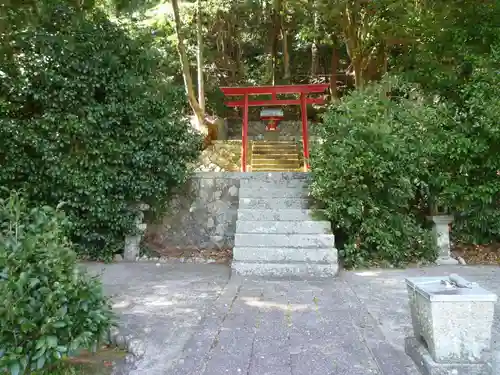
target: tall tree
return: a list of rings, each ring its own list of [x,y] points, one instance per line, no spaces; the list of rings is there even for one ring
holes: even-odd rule
[[[174,16],[175,29],[177,38],[177,47],[180,59],[185,89],[189,103],[198,122],[198,127],[200,131],[204,130],[205,111],[200,105],[196,97],[190,70],[189,61],[184,43],[184,39],[182,31],[182,26],[180,16],[179,8],[177,0],[171,0]]]
[[[287,8],[289,5],[286,0],[282,0],[281,3],[280,17],[281,21],[281,33],[282,43],[283,65],[283,80],[288,81],[291,75],[290,68],[290,50],[289,41],[288,34],[289,36],[288,23],[288,10]]]
[[[318,39],[318,26],[319,20],[318,7],[317,0],[312,0],[312,7],[313,29],[313,37],[311,45],[311,77],[313,78],[317,77],[319,64],[318,58],[319,60]]]
[[[200,109],[205,113],[205,101],[204,78],[204,70],[203,47],[203,40],[202,17],[202,0],[197,0],[197,44],[198,48],[197,59],[197,66],[198,88],[198,98]]]

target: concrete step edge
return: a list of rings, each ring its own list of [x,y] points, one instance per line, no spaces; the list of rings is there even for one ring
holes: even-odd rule
[[[258,169],[253,169],[250,171],[257,172],[281,172],[296,171],[300,171],[300,169],[288,168],[279,169],[273,168],[256,168]]]
[[[311,249],[326,248],[324,247],[335,248],[335,236],[332,234],[290,234],[258,233],[235,233],[234,247],[270,247]]]
[[[277,159],[275,159],[269,158],[265,157],[267,158],[261,158],[253,159],[251,164],[255,163],[262,164],[283,164],[298,163],[300,162],[298,158]]]
[[[256,162],[252,162],[251,165],[256,166],[273,167],[275,166],[280,167],[284,166],[285,167],[292,167],[302,164],[298,161],[293,161],[295,162],[283,163],[278,163],[268,162],[262,163]]]
[[[300,164],[297,162],[293,162],[289,163],[251,163],[252,167],[263,168],[268,168],[266,167],[275,168],[289,168],[296,169],[300,167]]]
[[[255,234],[262,234],[266,233],[271,234],[332,234],[331,225],[327,222],[308,220],[295,221],[293,220],[245,220],[245,221],[236,221],[236,233]],[[262,228],[262,231],[254,231],[258,229]],[[271,230],[267,232],[266,227]]]
[[[246,259],[244,260],[235,260],[238,262],[242,262],[252,264],[265,264],[286,265],[299,265],[303,264],[320,265],[330,265],[335,263],[336,262],[320,261],[284,261],[262,260],[252,260]]]
[[[309,277],[314,279],[319,278],[334,278],[338,273],[339,269],[338,264],[333,263],[331,264],[285,263],[281,264],[261,262],[259,263],[250,263],[243,261],[232,261],[232,269],[238,274],[245,276],[274,277],[298,277],[305,278]]]
[[[248,212],[238,212],[237,221],[246,221],[261,220],[264,218],[268,218],[269,220],[280,221],[300,221],[312,219],[316,221],[313,215],[320,215],[312,212],[307,213],[297,212],[301,210],[297,210],[294,212],[289,212],[294,210],[295,209],[279,210],[282,211],[288,211],[288,212],[276,213],[271,210],[264,210],[242,209],[238,210],[240,211],[245,210]],[[330,221],[324,220],[316,220],[319,221],[329,222]]]

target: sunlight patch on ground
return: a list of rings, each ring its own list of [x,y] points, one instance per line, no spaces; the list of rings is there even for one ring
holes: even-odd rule
[[[245,297],[243,299],[248,306],[266,309],[279,309],[285,311],[298,311],[310,309],[310,305],[304,304],[284,304],[267,301],[262,301],[255,298]]]
[[[112,305],[112,308],[115,309],[123,309],[129,307],[131,305],[131,301],[129,300],[124,300],[117,302]]]
[[[368,277],[372,277],[380,275],[380,271],[364,271],[360,272],[356,272],[355,275],[359,276]]]

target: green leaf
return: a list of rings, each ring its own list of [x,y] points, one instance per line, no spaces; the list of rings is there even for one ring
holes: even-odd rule
[[[58,340],[56,336],[47,336],[46,339],[47,346],[50,348],[54,348],[57,347]]]
[[[62,321],[58,321],[54,323],[53,326],[55,328],[62,328],[66,326],[66,322]]]
[[[35,349],[38,350],[45,346],[46,345],[46,341],[45,337],[41,337],[43,338],[38,339],[35,346]]]
[[[36,366],[38,370],[44,369],[43,368],[45,364],[46,360],[45,356],[42,356],[37,359],[37,361]]]
[[[15,363],[11,365],[9,369],[11,375],[19,375],[21,370],[21,368],[19,364],[17,363]]]

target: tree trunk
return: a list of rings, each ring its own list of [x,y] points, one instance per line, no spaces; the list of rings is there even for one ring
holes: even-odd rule
[[[313,78],[317,76],[318,66],[318,49],[317,45],[316,40],[314,40],[311,46],[311,77],[313,77]]]
[[[205,112],[205,98],[203,68],[204,70],[203,61],[203,54],[202,15],[202,0],[197,0],[197,43],[198,47],[197,60],[197,67],[198,89],[198,96],[199,106],[201,111]]]
[[[332,55],[331,70],[330,83],[331,97],[332,101],[336,101],[339,97],[337,83],[337,73],[339,64],[338,41],[337,37],[333,35],[333,48]]]
[[[347,52],[351,61],[351,65],[354,72],[355,82],[355,87],[358,89],[364,87],[363,66],[363,56],[361,48],[361,42],[358,33],[357,15],[355,11],[349,7],[351,5],[347,2],[344,18],[344,33],[346,41]]]
[[[281,27],[280,13],[281,9],[281,0],[274,0],[272,10],[272,40],[271,55],[272,65],[271,80],[273,86],[276,82],[276,72],[278,49],[278,39]]]
[[[171,0],[174,14],[175,25],[175,29],[177,37],[177,47],[181,64],[186,94],[187,94],[188,101],[197,119],[199,130],[203,132],[204,118],[204,112],[197,101],[193,85],[189,63],[185,47],[181,28],[181,24],[179,12],[178,1],[176,0]]]
[[[314,37],[311,46],[311,77],[313,78],[317,76],[319,63],[318,56],[318,43],[317,36],[318,16],[319,18],[317,7],[316,0],[313,0],[313,27]]]
[[[282,23],[282,40],[283,56],[283,60],[284,74],[283,76],[284,80],[288,81],[290,78],[290,61],[288,43],[288,31],[286,27],[285,21],[283,16]]]
[[[360,89],[364,87],[364,82],[362,64],[362,60],[360,55],[359,52],[355,52],[352,59],[351,60],[354,72],[355,84],[356,89]]]

